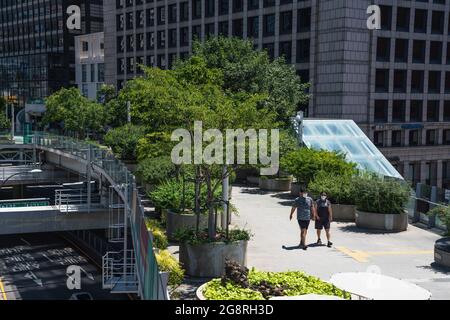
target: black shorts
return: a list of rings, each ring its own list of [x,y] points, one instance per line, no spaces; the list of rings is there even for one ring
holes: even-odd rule
[[[301,229],[308,229],[308,228],[310,224],[310,220],[298,220],[298,223]]]
[[[320,220],[316,220],[315,223],[315,229],[318,230],[323,230],[321,229],[329,230],[330,228],[331,223],[330,223],[329,219],[325,218],[320,218]]]

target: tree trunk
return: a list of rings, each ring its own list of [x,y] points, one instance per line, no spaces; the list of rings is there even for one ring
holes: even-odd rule
[[[214,204],[214,199],[211,180],[211,176],[209,173],[206,180],[207,185],[207,189],[208,217],[208,236],[210,240],[214,240],[216,237],[216,230]]]

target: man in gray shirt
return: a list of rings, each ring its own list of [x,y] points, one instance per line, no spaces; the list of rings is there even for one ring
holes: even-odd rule
[[[309,197],[305,189],[301,187],[300,193],[300,197],[296,198],[292,207],[290,216],[290,220],[292,220],[295,210],[297,210],[297,217],[298,223],[300,227],[300,235],[301,239],[299,247],[300,247],[304,250],[307,250],[306,241],[307,232],[310,222],[311,218],[315,216],[314,210],[315,210],[313,198]]]

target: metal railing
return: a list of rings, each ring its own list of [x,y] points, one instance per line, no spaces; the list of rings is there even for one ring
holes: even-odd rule
[[[99,194],[93,194],[89,197],[85,189],[60,189],[55,191],[55,205],[60,212],[67,213],[74,211],[78,211],[82,206],[88,206],[90,200],[90,204],[100,203]]]
[[[143,300],[150,300],[165,299],[159,295],[162,283],[153,247],[153,239],[151,234],[146,227],[145,220],[144,211],[139,202],[137,189],[134,177],[123,163],[114,157],[111,151],[105,148],[71,138],[49,134],[47,133],[37,132],[33,134],[31,143],[35,148],[54,150],[73,156],[102,174],[112,185],[124,204],[126,219],[130,221],[130,225],[132,244],[135,254],[134,259],[126,259],[127,252],[123,252],[124,256],[123,261],[125,265],[122,269],[126,276],[128,268],[134,268],[136,273],[139,286],[139,294]],[[117,258],[117,254],[105,255],[105,277],[111,279],[110,274],[115,272],[117,264],[121,261],[110,261],[114,258]],[[125,234],[125,248],[127,248],[127,238]],[[126,281],[128,277],[124,277],[121,281]],[[128,262],[134,262],[128,266]],[[125,225],[124,230],[128,230]]]
[[[102,261],[103,271],[102,278],[103,288],[108,288],[117,293],[139,293],[139,283],[136,268],[136,259],[134,250],[127,250],[126,252],[122,251],[118,252],[109,252],[103,257]]]

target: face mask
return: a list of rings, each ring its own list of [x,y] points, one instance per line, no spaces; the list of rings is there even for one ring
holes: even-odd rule
[[[324,202],[327,198],[327,196],[321,196],[321,198]]]
[[[305,198],[307,198],[307,193],[304,193],[303,196]]]

